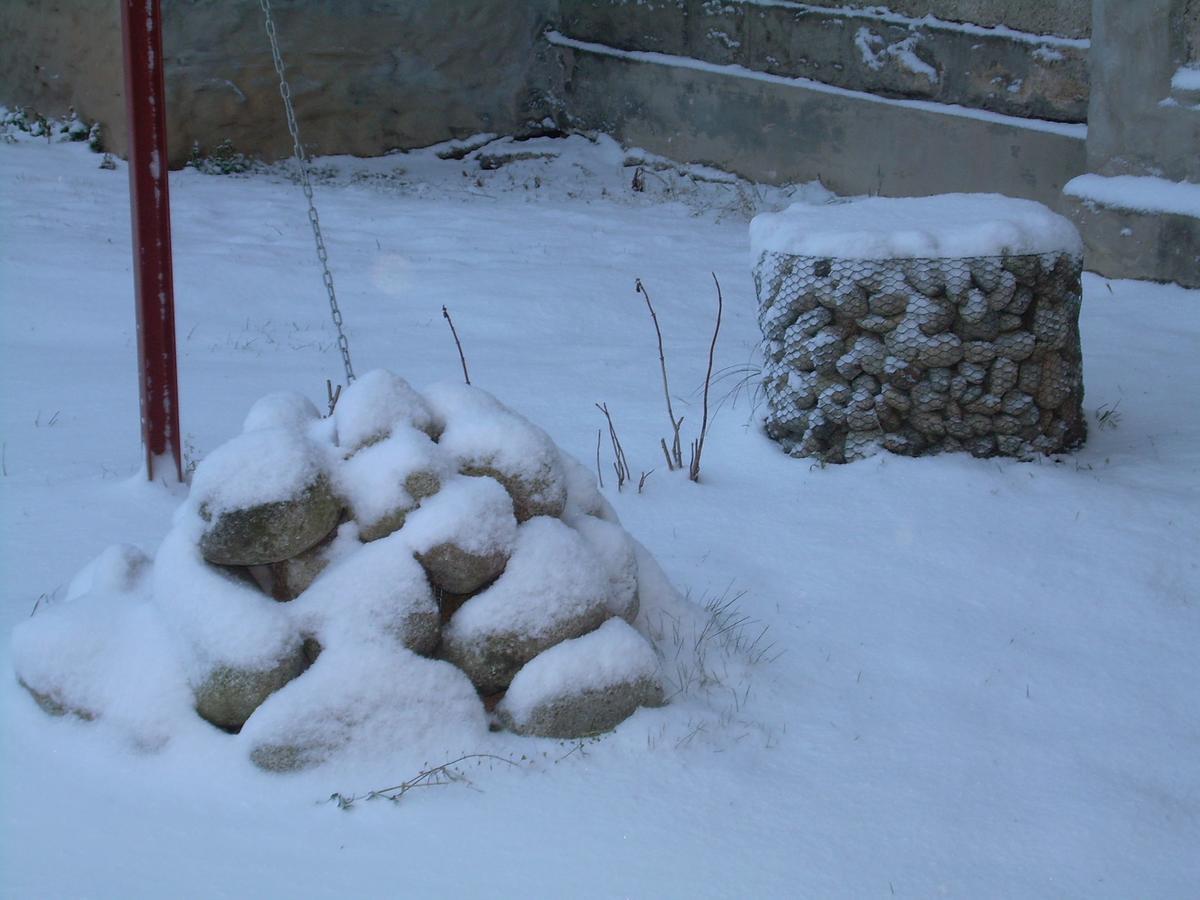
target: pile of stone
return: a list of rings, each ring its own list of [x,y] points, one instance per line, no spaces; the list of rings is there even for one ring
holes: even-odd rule
[[[757,250],[754,274],[764,346],[767,433],[793,455],[833,462],[854,461],[884,449],[907,456],[962,450],[981,457],[1000,455],[1019,457],[1060,452],[1080,445],[1086,437],[1079,328],[1081,251],[1069,223],[1039,207],[1031,212],[1049,225],[1034,237],[1061,248],[1035,253],[1039,242],[1023,238],[1019,227],[983,229],[975,239],[941,240],[935,231],[901,231],[899,223],[885,223],[899,239],[878,240],[879,233],[847,229],[844,239],[779,241],[777,228]],[[938,257],[905,255],[905,249],[936,250],[940,242],[958,250],[997,249],[996,255]],[[910,203],[904,211],[936,208],[937,197],[914,202],[873,199],[870,214],[889,204]],[[843,256],[780,252],[778,248],[840,250]],[[986,224],[992,198],[984,198],[979,215]],[[863,259],[855,250],[881,255]]]
[[[656,651],[634,626],[640,606],[636,548],[582,466],[559,452],[546,434],[481,390],[463,385],[438,385],[421,395],[393,374],[377,370],[344,390],[333,414],[322,419],[310,401],[296,394],[269,395],[251,409],[242,433],[203,459],[194,474],[191,492],[155,560],[127,558],[129,572],[106,580],[143,584],[148,614],[163,622],[198,716],[246,741],[250,758],[266,770],[289,770],[319,764],[365,733],[402,743],[405,734],[391,732],[446,716],[524,734],[567,739],[610,730],[641,706],[662,705]],[[47,712],[103,718],[105,702],[69,664],[44,666],[46,651],[70,655],[72,609],[86,609],[86,596],[53,615],[31,619],[14,642],[18,678]]]

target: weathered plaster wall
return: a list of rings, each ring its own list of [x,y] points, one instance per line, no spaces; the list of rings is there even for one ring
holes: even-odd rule
[[[303,138],[314,152],[370,155],[485,131],[510,132],[544,115],[529,75],[535,41],[554,6],[551,0],[277,0],[273,4]],[[195,141],[207,149],[228,138],[239,149],[270,158],[284,155],[291,149],[258,3],[221,0],[163,0],[164,46],[167,68],[169,146],[173,165],[183,163]],[[46,114],[58,114],[73,105],[83,118],[104,122],[111,147],[120,153],[124,146],[124,115],[118,6],[115,0],[5,0],[0,5],[0,33],[6,34],[4,54],[0,54],[0,103],[31,106]]]

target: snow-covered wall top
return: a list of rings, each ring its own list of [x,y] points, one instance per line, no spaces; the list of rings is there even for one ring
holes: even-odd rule
[[[1080,236],[1070,221],[1035,202],[996,195],[951,194],[924,198],[868,198],[826,205],[794,204],[782,212],[760,214],[750,225],[752,256],[755,261],[765,251],[801,256],[849,259],[919,259],[984,257],[1065,252],[1081,257],[1083,248]]]

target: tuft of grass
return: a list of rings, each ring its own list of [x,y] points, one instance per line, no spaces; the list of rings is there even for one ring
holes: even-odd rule
[[[1115,430],[1120,424],[1122,419],[1122,415],[1119,410],[1120,402],[1119,398],[1111,407],[1106,404],[1101,405],[1095,412],[1095,416],[1098,424],[1101,429]]]
[[[703,603],[704,616],[689,628],[679,619],[665,612],[660,613],[658,621],[649,623],[652,640],[662,659],[664,677],[669,684],[668,698],[691,694],[708,694],[715,690],[732,697],[732,711],[739,712],[749,698],[750,682],[737,683],[730,663],[752,667],[776,661],[784,651],[776,649],[776,643],[769,639],[769,626],[743,612],[739,605],[746,591],[733,592],[732,587]]]

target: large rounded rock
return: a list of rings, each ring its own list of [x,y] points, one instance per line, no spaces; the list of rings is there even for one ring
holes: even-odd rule
[[[346,501],[351,515],[358,525],[361,539],[366,542],[377,540],[402,528],[408,516],[422,501],[436,494],[451,470],[443,452],[425,433],[403,423],[395,423],[390,436],[357,450],[335,468],[335,490]]]
[[[307,661],[302,644],[297,644],[293,650],[267,667],[255,668],[221,664],[214,667],[194,688],[197,713],[208,722],[227,731],[238,731],[252,714],[270,695],[301,674],[306,667]]]
[[[518,534],[511,497],[494,479],[479,477],[457,477],[448,481],[440,492],[411,513],[401,534],[412,549],[434,586],[452,594],[470,594],[495,579],[504,568]]]
[[[517,671],[538,653],[560,642],[589,632],[609,617],[610,582],[604,564],[579,534],[557,519],[538,517],[520,526],[515,549],[505,571],[492,586],[466,602],[453,616],[443,632],[442,655],[463,670],[482,693],[487,694],[506,688]]]
[[[402,378],[388,371],[380,369],[366,373],[340,393],[333,415],[339,446],[347,455],[391,436],[398,426],[410,426],[436,438],[438,432],[432,412],[425,400]]]
[[[520,734],[563,739],[577,738],[612,730],[639,707],[661,706],[663,702],[663,690],[657,674],[658,662],[653,650],[644,638],[622,620],[612,619],[595,631],[576,639],[563,642],[547,650],[532,660],[519,671],[497,709],[497,715],[502,725]]]
[[[295,498],[228,510],[214,515],[209,509],[202,507],[201,514],[209,523],[200,541],[201,552],[209,562],[224,565],[258,565],[278,562],[300,554],[321,541],[336,527],[341,513],[341,506],[324,477],[320,477],[300,491]]]
[[[491,477],[502,485],[510,494],[517,521],[522,522],[537,516],[559,517],[563,514],[567,497],[567,480],[559,451],[547,434],[485,392],[466,385],[443,385],[431,387],[426,395],[442,429],[439,444],[454,460],[460,472],[466,475]]]
[[[262,565],[297,556],[327,536],[337,524],[341,510],[325,472],[325,461],[320,449],[298,430],[284,427],[268,427],[247,432],[225,443],[202,461],[194,474],[190,499],[205,524],[200,540],[200,550],[208,562],[225,565]]]

